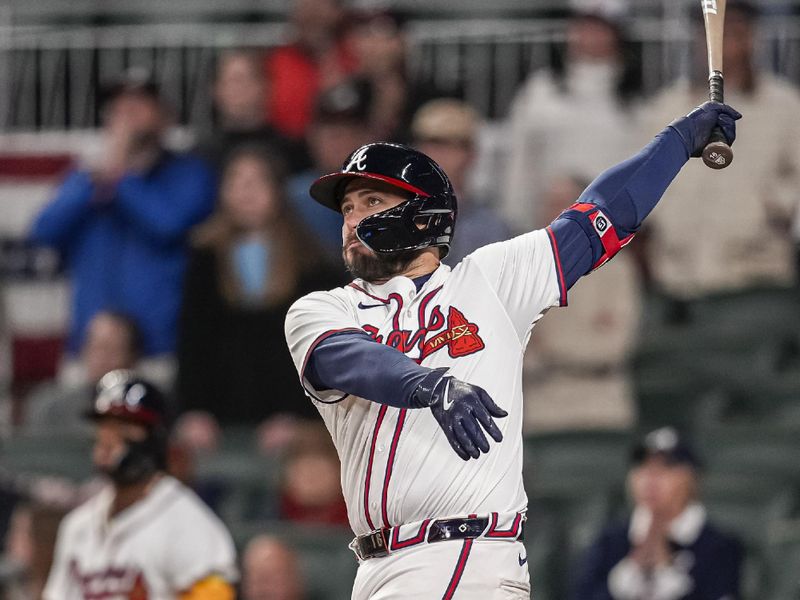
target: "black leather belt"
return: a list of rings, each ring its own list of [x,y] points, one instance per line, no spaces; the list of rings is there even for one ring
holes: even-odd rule
[[[431,543],[448,540],[459,540],[479,538],[487,528],[490,519],[483,518],[444,519],[431,521],[425,542]],[[393,528],[384,528],[356,537],[349,546],[360,560],[387,556],[389,552],[389,541]],[[514,540],[524,540],[524,519],[519,534]]]

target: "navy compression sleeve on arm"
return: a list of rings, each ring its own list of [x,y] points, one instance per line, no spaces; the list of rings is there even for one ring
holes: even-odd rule
[[[650,213],[674,178],[689,158],[689,153],[677,131],[668,126],[635,156],[603,172],[586,189],[575,204],[563,212],[549,227],[555,241],[554,245],[559,256],[565,283],[568,289],[582,276],[605,263],[623,246],[629,242],[646,216]]]
[[[413,397],[418,385],[433,371],[419,365],[413,360],[392,347],[376,342],[366,333],[349,331],[333,335],[321,342],[310,355],[304,374],[305,378],[318,390],[335,389],[383,404],[399,408],[419,408]]]

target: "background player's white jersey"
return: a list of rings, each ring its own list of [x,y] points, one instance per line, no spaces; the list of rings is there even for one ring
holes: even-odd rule
[[[66,516],[59,529],[53,565],[43,596],[45,600],[126,600],[133,598],[144,600],[175,600],[180,592],[189,590],[195,582],[215,574],[234,584],[237,578],[235,549],[231,538],[224,526],[193,492],[171,476],[163,476],[147,496],[108,520],[107,516],[113,497],[113,490],[108,487]]]
[[[342,465],[342,485],[351,525],[357,536],[378,528],[435,518],[525,511],[528,502],[522,485],[522,357],[532,326],[545,310],[563,300],[563,284],[547,230],[540,230],[480,249],[452,269],[442,264],[418,292],[412,280],[401,275],[379,286],[358,280],[343,288],[311,294],[297,301],[287,315],[286,334],[289,347],[307,393],[314,398],[336,445]],[[428,368],[449,367],[449,374],[485,389],[496,403],[510,415],[496,421],[505,438],[476,460],[463,461],[455,454],[429,409],[407,410],[385,406],[335,390],[315,390],[303,375],[308,356],[323,339],[341,330],[364,330],[379,342],[393,346]]]

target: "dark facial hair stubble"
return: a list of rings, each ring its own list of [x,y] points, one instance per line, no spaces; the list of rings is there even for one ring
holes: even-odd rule
[[[355,252],[351,253],[352,260],[348,259],[347,253],[343,249],[343,260],[348,271],[355,277],[371,283],[386,281],[406,270],[413,261],[420,254],[420,250],[402,250],[386,254],[368,252],[370,253]]]

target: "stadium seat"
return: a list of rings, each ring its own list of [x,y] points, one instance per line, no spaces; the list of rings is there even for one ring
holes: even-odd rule
[[[769,576],[768,596],[770,600],[797,600],[800,596],[800,520],[794,519],[774,522],[770,530],[770,542],[766,552]]]
[[[704,459],[710,472],[783,478],[788,482],[800,483],[800,463],[797,443],[799,431],[795,428],[781,425],[768,426],[762,423],[750,424],[736,424],[712,425],[699,428],[696,432],[696,440],[700,454]]]
[[[721,529],[737,536],[743,544],[745,551],[742,579],[743,594],[745,598],[762,599],[773,575],[767,567],[767,548],[769,541],[768,534],[776,524],[785,520],[795,508],[797,501],[793,488],[783,476],[766,473],[741,474],[734,472],[716,472],[708,473],[702,483],[701,496],[708,510],[710,519]]]
[[[561,573],[558,560],[558,550],[561,537],[555,522],[548,514],[540,510],[529,513],[524,544],[526,548],[532,591],[532,596],[539,600],[557,600],[564,597],[563,588],[563,583],[560,579]]]
[[[52,432],[51,434],[19,435],[9,438],[0,449],[0,465],[4,466],[16,474],[28,474],[58,476],[67,478],[77,482],[88,479],[93,473],[91,458],[91,437],[87,435],[60,435]]]
[[[624,479],[633,438],[629,430],[598,430],[594,431],[576,430],[527,435],[524,440],[524,465],[525,483],[529,493],[533,490],[565,490],[572,486],[577,492],[587,488],[619,486]]]
[[[718,406],[726,411],[767,417],[774,411],[781,411],[800,399],[800,376],[786,362],[797,361],[797,341],[800,334],[800,319],[796,318],[800,302],[797,291],[788,289],[756,289],[694,301],[684,306],[676,323],[666,323],[663,317],[670,311],[668,302],[662,298],[650,298],[640,342],[633,360],[633,371],[641,426],[649,427],[668,424],[689,430],[696,420],[707,415],[709,408],[698,401],[710,394],[720,395],[727,400]]]
[[[278,459],[271,460],[245,449],[232,449],[224,447],[214,453],[200,458],[197,462],[196,478],[200,481],[213,484],[223,490],[219,508],[220,517],[227,521],[244,521],[268,518],[277,516],[278,486],[280,467]]]

